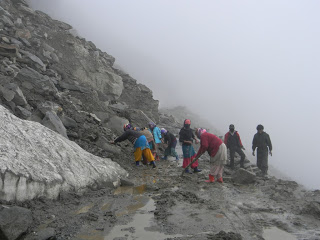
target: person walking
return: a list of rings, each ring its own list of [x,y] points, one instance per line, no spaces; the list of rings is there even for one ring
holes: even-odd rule
[[[256,129],[257,129],[257,133],[254,136],[252,144],[252,155],[255,156],[255,151],[257,148],[257,167],[262,171],[262,175],[267,175],[268,171],[268,150],[271,157],[272,155],[272,144],[270,138],[270,136],[265,132],[264,131],[264,127],[260,124],[259,124]]]
[[[176,158],[177,162],[179,159],[178,155],[175,150],[177,144],[177,140],[175,136],[170,132],[163,128],[162,127],[161,132],[164,142],[167,146],[165,150],[163,160],[167,160],[167,157],[170,155]]]
[[[180,130],[179,135],[179,140],[182,144],[183,158],[183,166],[181,167],[186,168],[184,172],[189,173],[191,173],[189,169],[187,168],[186,167],[189,165],[196,155],[195,151],[192,144],[193,144],[193,140],[195,140],[196,145],[198,142],[191,128],[190,129],[191,122],[188,118],[184,121],[184,125],[182,129]],[[194,173],[201,172],[201,171],[198,167],[198,160],[196,160],[191,166],[191,167],[194,171]]]
[[[206,132],[206,130],[201,128],[197,128],[199,129],[196,129],[196,134],[199,139],[200,137],[200,147],[195,157],[198,157],[206,151],[207,151],[210,156],[210,161],[211,167],[209,176],[209,180],[204,181],[210,183],[214,182],[216,177],[218,182],[223,183],[223,175],[224,165],[226,164],[227,158],[227,148],[226,146],[220,138],[213,134]]]
[[[112,144],[116,144],[116,143],[124,141],[128,139],[134,146],[134,154],[136,165],[136,166],[140,166],[140,163],[142,156],[155,168],[156,166],[154,161],[154,157],[151,152],[150,149],[147,139],[140,131],[134,131],[130,123],[124,125],[124,133],[113,141],[109,142]]]
[[[241,157],[240,162],[240,168],[244,168],[244,163],[245,155],[243,151],[241,150],[245,150],[241,141],[239,133],[236,130],[235,132],[235,128],[233,124],[230,124],[229,128],[229,132],[226,133],[224,139],[224,143],[230,151],[230,165],[231,169],[234,169],[234,161],[235,153],[238,153],[240,156]]]

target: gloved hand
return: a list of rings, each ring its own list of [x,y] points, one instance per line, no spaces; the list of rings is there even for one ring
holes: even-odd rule
[[[255,152],[253,150],[252,155],[255,156]]]

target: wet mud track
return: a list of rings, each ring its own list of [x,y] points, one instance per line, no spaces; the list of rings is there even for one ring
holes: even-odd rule
[[[126,184],[118,188],[108,188],[87,192],[83,195],[71,194],[62,195],[58,201],[50,201],[42,199],[28,203],[33,212],[36,223],[33,229],[35,235],[39,230],[49,228],[55,229],[57,239],[94,240],[167,239],[275,239],[320,239],[320,215],[308,208],[313,203],[320,199],[320,191],[310,192],[306,191],[294,182],[279,180],[275,178],[263,179],[259,178],[255,184],[243,185],[238,185],[231,182],[230,175],[225,175],[225,183],[205,183],[209,170],[209,160],[205,158],[199,161],[199,168],[203,169],[202,173],[180,175],[182,170],[181,164],[172,159],[158,161],[156,170],[149,166],[136,167],[127,157],[124,166],[130,175]],[[226,173],[232,173],[231,169],[226,169]]]

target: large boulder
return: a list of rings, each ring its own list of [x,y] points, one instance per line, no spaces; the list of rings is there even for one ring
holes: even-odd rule
[[[3,87],[9,91],[11,91],[15,94],[14,95],[13,99],[9,100],[5,99],[8,101],[10,101],[12,100],[15,104],[19,106],[23,106],[27,105],[27,103],[26,99],[21,90],[17,85],[13,83],[8,83]]]
[[[22,236],[26,232],[33,222],[32,214],[30,210],[28,209],[15,206],[13,207],[6,207],[0,206],[0,239],[7,240],[15,240]]]
[[[241,184],[250,184],[255,182],[256,180],[256,174],[254,173],[241,168],[239,170],[235,172],[235,173],[232,177],[233,182]]]
[[[60,119],[55,112],[49,111],[47,111],[45,116],[43,120],[42,119],[42,124],[47,127],[56,132],[59,133],[66,138],[68,138],[67,135],[66,129]]]
[[[128,119],[116,116],[112,116],[109,121],[106,123],[106,127],[108,128],[117,134],[122,134],[123,132],[123,128],[124,124],[130,123]]]
[[[19,119],[2,106],[0,106],[0,151],[1,155],[0,170],[0,200],[12,201],[22,201],[38,197],[43,196],[53,199],[56,199],[61,191],[79,191],[84,190],[88,187],[93,188],[119,183],[120,178],[127,176],[127,172],[110,159],[97,157],[87,152],[75,143],[37,123]]]
[[[159,114],[158,109],[159,105],[159,101],[153,99],[153,94],[151,90],[149,88],[142,84],[138,84],[136,80],[134,79],[129,75],[125,73],[120,70],[117,70],[117,73],[121,76],[123,80],[124,88],[120,97],[118,100],[119,101],[125,102],[131,108],[135,109],[139,109],[141,110],[153,119],[154,123],[159,121]]]
[[[153,119],[149,118],[149,117],[144,111],[137,109],[128,109],[123,113],[125,117],[126,118],[130,120],[128,121],[134,125],[132,126],[144,127],[148,126],[148,123],[152,121],[153,122],[157,122]]]
[[[102,52],[100,57],[100,50],[98,58],[96,55],[97,48],[91,43],[74,37],[66,31],[67,32],[53,31],[51,34],[51,40],[46,43],[48,44],[59,52],[63,52],[63,56],[56,64],[60,71],[67,71],[69,76],[63,79],[63,80],[60,84],[61,88],[63,88],[78,91],[87,91],[88,87],[98,92],[102,101],[111,100],[115,100],[119,98],[123,90],[123,84],[122,77],[116,73]],[[72,79],[76,79],[80,87],[74,86]]]
[[[18,74],[15,79],[19,84],[22,89],[32,92],[36,92],[36,93],[44,95],[46,94],[51,95],[55,95],[58,91],[55,86],[53,81],[48,76],[40,74],[40,73],[31,68],[27,67],[26,68],[22,68]]]

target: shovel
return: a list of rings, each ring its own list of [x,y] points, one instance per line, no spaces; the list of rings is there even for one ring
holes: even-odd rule
[[[180,176],[181,178],[185,172],[185,168],[186,169],[190,166],[197,160],[201,157],[203,153],[201,154],[197,157],[193,159],[190,163],[190,164],[187,165],[183,170]]]

